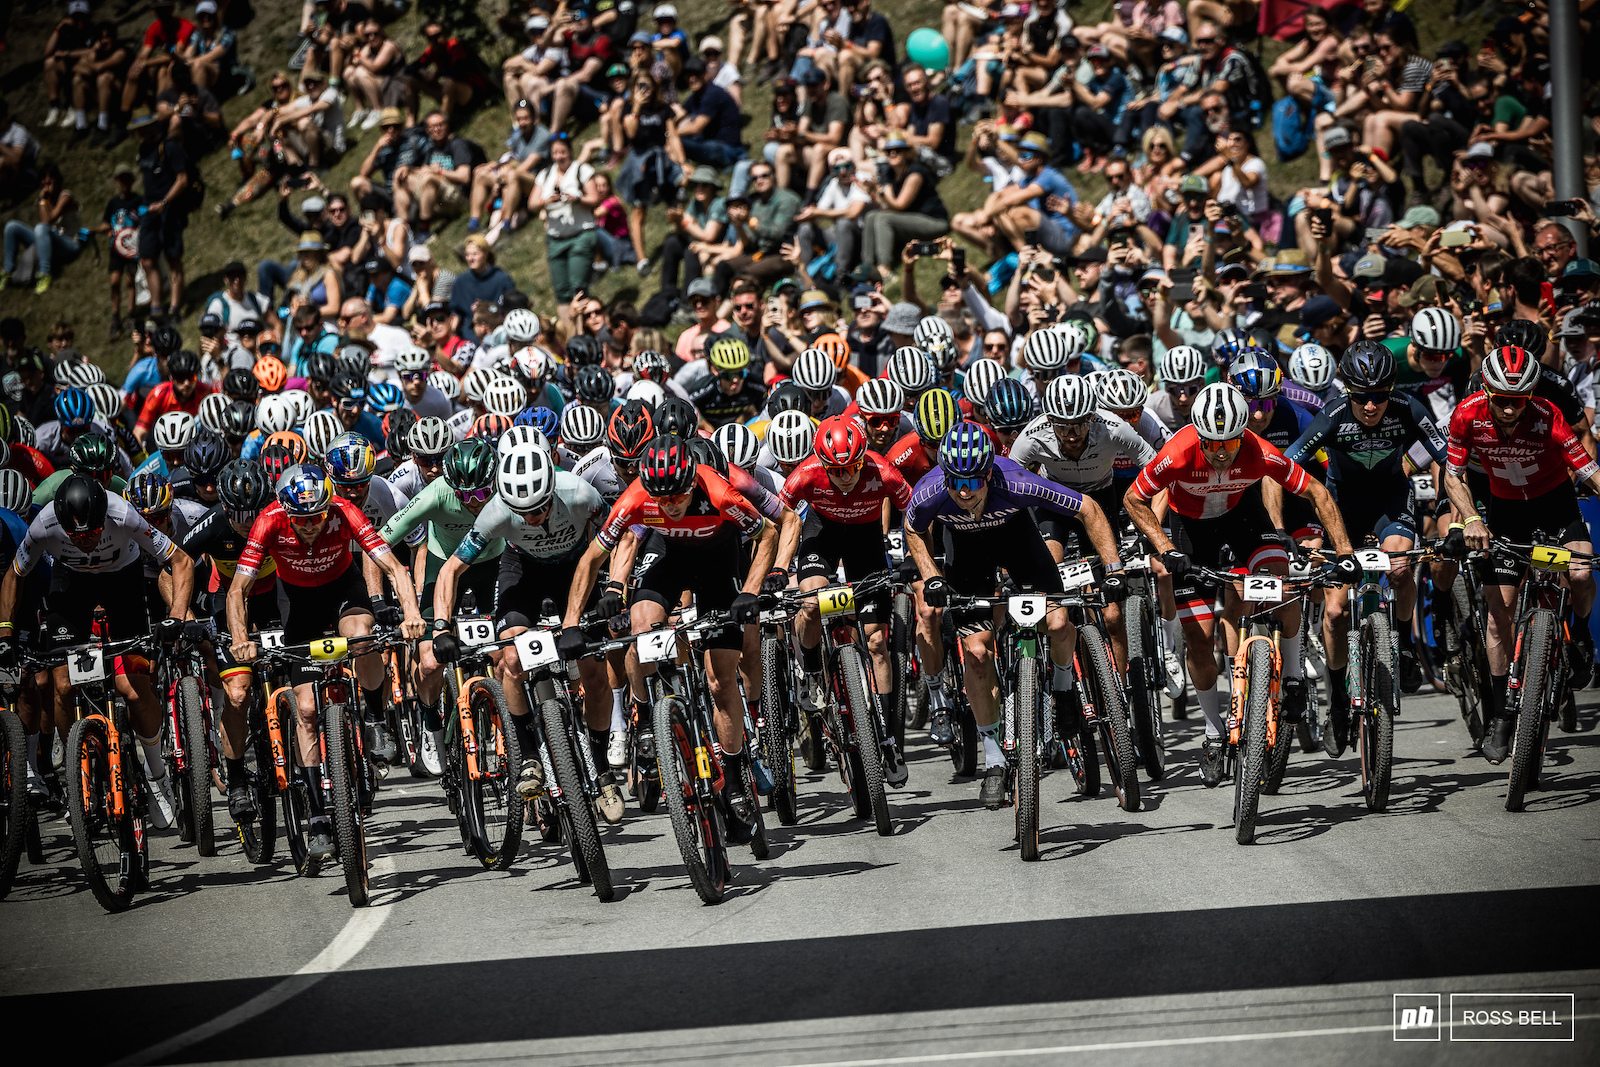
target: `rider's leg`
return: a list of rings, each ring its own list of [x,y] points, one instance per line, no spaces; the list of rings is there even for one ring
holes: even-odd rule
[[[419,700],[422,704],[431,706],[437,703],[444,684],[443,671],[433,654],[431,641],[421,641],[418,647],[418,655],[413,670],[413,678]]]
[[[714,706],[713,721],[718,740],[725,755],[737,755],[744,751],[744,709],[736,678],[740,653],[738,649],[713,649],[706,651],[708,685]]]
[[[626,650],[625,665],[633,700],[640,704],[648,703],[647,678],[655,673],[654,664],[642,664],[639,660],[637,643],[633,643]],[[668,612],[665,604],[649,599],[635,599],[629,610],[632,634],[640,634],[646,632],[666,620]]]
[[[942,610],[927,605],[922,596],[922,582],[912,584],[916,600],[917,621],[916,626],[916,640],[919,662],[928,685],[931,701],[936,691],[941,702],[948,703],[945,687],[943,642],[941,633],[942,621]]]
[[[795,631],[800,649],[802,670],[809,674],[819,674],[823,668],[820,645],[821,636],[820,612],[815,597],[803,600],[795,620]],[[800,579],[799,589],[807,592],[822,588],[830,584],[829,577],[814,575]]]
[[[1413,614],[1416,598],[1416,587],[1412,575],[1409,560],[1395,557],[1391,562],[1388,578],[1393,595],[1394,615],[1397,623],[1408,624],[1402,629],[1409,631],[1409,624]],[[1402,553],[1410,550],[1415,545],[1412,538],[1397,534],[1384,537],[1381,545],[1382,550],[1388,553]]]
[[[1196,694],[1196,699],[1205,720],[1205,730],[1208,737],[1221,737],[1223,724],[1220,709],[1220,698],[1217,686],[1217,666],[1213,651],[1216,618],[1212,604],[1202,601],[1193,601],[1178,608],[1186,643],[1186,663],[1190,679]]]
[[[143,751],[148,775],[151,780],[162,778],[167,773],[161,754],[162,715],[154,690],[152,679],[148,673],[137,674],[117,674],[115,680],[116,689],[127,701],[130,723]]]

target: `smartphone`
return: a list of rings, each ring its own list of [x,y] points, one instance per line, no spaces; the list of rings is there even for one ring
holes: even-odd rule
[[[1249,299],[1255,301],[1266,301],[1269,297],[1266,285],[1263,283],[1250,283],[1245,286],[1243,290],[1244,295]]]
[[[1370,244],[1381,243],[1387,232],[1387,227],[1369,227],[1365,229],[1364,244]]]
[[[370,210],[361,212],[360,221],[364,224],[369,224],[376,221],[375,212]]]
[[[1440,246],[1446,248],[1454,248],[1463,247],[1472,243],[1474,236],[1467,230],[1451,230],[1443,233],[1440,239]]]
[[[912,255],[923,258],[932,257],[938,254],[939,250],[939,244],[935,241],[917,241],[912,244]]]
[[[1040,267],[1033,272],[1033,276],[1046,283],[1055,283],[1057,275],[1053,269],[1048,267]]]
[[[1556,201],[1546,201],[1542,210],[1542,215],[1548,217],[1571,217],[1576,215],[1580,209],[1580,202],[1576,200],[1560,200]]]
[[[951,274],[958,279],[964,277],[966,265],[964,248],[957,247],[952,249],[951,268]]]
[[[1331,231],[1333,224],[1333,209],[1330,207],[1319,207],[1311,209],[1313,216],[1321,220],[1325,228]]]
[[[1039,230],[1035,228],[1024,230],[1024,241],[1025,245],[1037,247],[1039,244]]]

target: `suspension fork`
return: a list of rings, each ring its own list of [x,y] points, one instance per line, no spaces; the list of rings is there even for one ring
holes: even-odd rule
[[[1232,691],[1230,701],[1230,713],[1227,724],[1229,745],[1237,746],[1247,710],[1248,654],[1251,644],[1266,642],[1270,654],[1269,693],[1271,707],[1279,707],[1281,680],[1281,652],[1279,642],[1282,625],[1275,619],[1268,634],[1255,634],[1243,640],[1232,664]],[[1278,716],[1274,714],[1267,719],[1267,748],[1273,748],[1276,742]]]

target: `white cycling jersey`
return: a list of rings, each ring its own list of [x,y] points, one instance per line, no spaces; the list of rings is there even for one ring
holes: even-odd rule
[[[99,542],[86,553],[69,538],[57,518],[55,501],[47,504],[33,521],[16,554],[13,565],[18,575],[27,575],[48,553],[56,566],[83,573],[109,573],[140,564],[142,553],[163,564],[171,559],[177,548],[172,540],[154,528],[124,498],[108,495],[105,523]]]
[[[1076,459],[1064,455],[1047,416],[1038,416],[1026,426],[1011,447],[1008,457],[1029,470],[1038,469],[1049,479],[1078,491],[1103,489],[1111,484],[1115,468],[1125,463],[1131,467],[1141,468],[1155,457],[1156,450],[1125,421],[1107,412],[1095,411],[1083,449]]]

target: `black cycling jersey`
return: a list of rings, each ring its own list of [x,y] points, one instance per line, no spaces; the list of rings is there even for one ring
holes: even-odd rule
[[[747,377],[742,382],[739,389],[730,395],[722,391],[718,378],[713,376],[690,395],[690,401],[708,423],[717,427],[735,421],[743,421],[762,410],[765,405],[766,389],[762,384]]]
[[[1328,459],[1328,484],[1392,489],[1395,480],[1404,478],[1403,459],[1411,445],[1421,442],[1436,462],[1445,463],[1447,443],[1417,396],[1396,391],[1392,395],[1377,426],[1367,427],[1353,415],[1349,395],[1340,395],[1317,414],[1303,435],[1284,451],[1288,458],[1302,465],[1320,449],[1325,449]]]
[[[182,543],[182,548],[192,559],[199,561],[203,555],[210,559],[224,579],[224,587],[231,582],[236,566],[248,539],[248,531],[242,535],[236,531],[221,506],[214,506],[196,523]],[[275,582],[275,565],[269,556],[250,591],[256,594],[272,589]]]

